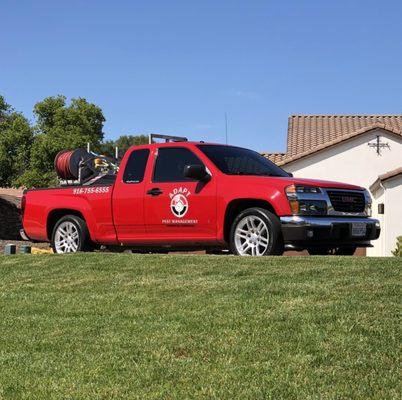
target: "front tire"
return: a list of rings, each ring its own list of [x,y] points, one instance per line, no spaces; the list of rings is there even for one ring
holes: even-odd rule
[[[54,227],[51,240],[51,246],[56,254],[74,253],[84,251],[90,251],[91,249],[89,232],[85,221],[80,217],[73,215],[68,215],[61,218]]]
[[[250,208],[243,211],[237,216],[233,222],[230,233],[230,249],[234,255],[248,256],[282,255],[284,248],[280,221],[276,215],[262,208]]]

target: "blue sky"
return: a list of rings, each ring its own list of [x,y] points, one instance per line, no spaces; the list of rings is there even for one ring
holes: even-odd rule
[[[218,1],[207,0],[197,1],[96,1],[0,0],[0,93],[16,108],[31,118],[33,104],[47,96],[61,94],[71,97],[82,97],[102,107],[106,118],[105,131],[107,139],[123,134],[154,133],[185,135],[192,139],[225,142],[225,111],[228,115],[229,143],[246,146],[263,151],[280,151],[285,149],[287,119],[290,114],[402,114],[402,1],[354,0]]]

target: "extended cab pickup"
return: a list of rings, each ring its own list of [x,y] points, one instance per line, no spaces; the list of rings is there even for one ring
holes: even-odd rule
[[[128,248],[144,251],[155,249],[229,249],[233,254],[258,256],[283,253],[285,249],[302,250],[306,249],[312,254],[353,254],[356,248],[370,246],[370,241],[379,238],[380,230],[378,221],[370,218],[371,200],[369,193],[363,188],[348,184],[325,181],[295,178],[256,152],[233,146],[182,141],[135,146],[129,149],[122,160],[118,173],[109,182],[100,180],[93,184],[26,191],[23,198],[23,237],[35,241],[49,241],[56,253],[88,251],[102,245],[113,249]]]

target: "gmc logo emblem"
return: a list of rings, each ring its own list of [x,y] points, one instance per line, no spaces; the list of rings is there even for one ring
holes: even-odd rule
[[[342,196],[341,198],[342,202],[347,203],[353,203],[355,202],[355,198],[350,196]]]

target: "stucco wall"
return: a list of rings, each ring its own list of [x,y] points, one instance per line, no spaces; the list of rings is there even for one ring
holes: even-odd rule
[[[368,248],[366,254],[369,256],[385,256],[386,239],[385,230],[385,222],[386,224],[385,214],[378,214],[378,205],[382,203],[385,204],[385,193],[384,188],[380,186],[373,194],[372,192],[372,198],[373,202],[372,209],[373,211],[372,216],[380,221],[382,231],[379,239],[372,242],[374,248]]]
[[[368,250],[368,255],[379,256],[391,256],[393,251],[396,247],[396,240],[397,236],[402,236],[402,176],[400,175],[388,180],[383,183],[383,189],[381,186],[373,196],[375,204],[373,216],[374,215],[379,218],[382,223],[382,232],[380,240],[377,242],[373,242],[374,248]],[[378,215],[378,203],[384,203],[385,206],[384,215]]]

